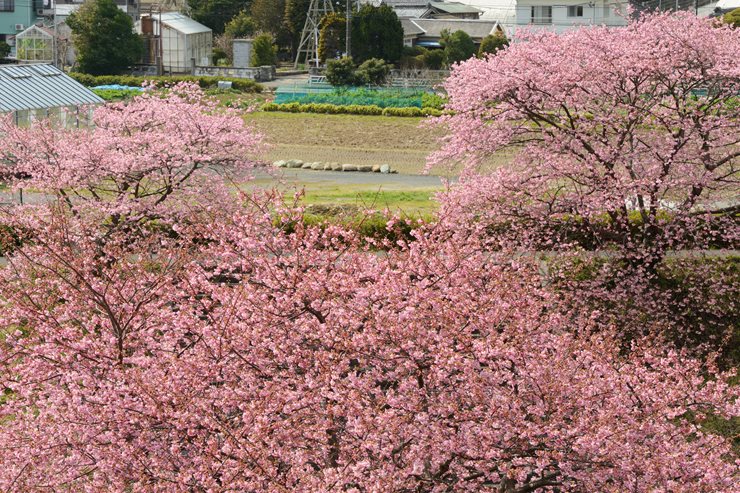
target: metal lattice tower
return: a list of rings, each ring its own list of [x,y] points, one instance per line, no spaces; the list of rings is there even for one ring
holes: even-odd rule
[[[298,48],[294,67],[297,67],[302,54],[305,54],[305,58],[307,66],[318,66],[319,62],[318,57],[318,52],[320,28],[321,19],[328,13],[333,13],[334,9],[331,0],[311,0],[311,1],[302,33],[300,43]]]

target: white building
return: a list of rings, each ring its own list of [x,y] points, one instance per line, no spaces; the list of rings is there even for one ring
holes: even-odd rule
[[[546,29],[560,33],[579,26],[590,25],[624,26],[628,23],[625,15],[628,4],[626,0],[595,0],[590,2],[581,0],[456,0],[457,2],[472,6],[482,10],[481,19],[497,20],[510,38],[515,39],[517,30],[522,28],[533,29]]]
[[[212,30],[183,14],[175,12],[170,12],[159,15],[142,15],[140,20],[136,22],[136,29],[145,39],[148,53],[144,56],[146,60],[156,63],[160,47],[160,33],[161,37],[162,68],[165,72],[176,73],[184,73],[191,72],[195,66],[209,66],[212,54]]]

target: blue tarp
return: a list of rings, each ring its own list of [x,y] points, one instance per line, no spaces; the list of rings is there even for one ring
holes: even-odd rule
[[[109,85],[102,85],[93,87],[92,89],[103,90],[122,90],[139,91],[143,91],[144,89],[143,87],[127,86],[115,84]]]

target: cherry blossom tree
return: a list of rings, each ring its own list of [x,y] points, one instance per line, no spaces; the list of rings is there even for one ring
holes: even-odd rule
[[[0,134],[5,135],[0,145],[0,159],[2,175],[14,187],[32,188],[61,198],[72,211],[80,204],[92,202],[111,211],[114,223],[126,217],[134,221],[153,218],[166,211],[166,202],[174,194],[201,189],[207,183],[223,183],[222,178],[240,174],[253,167],[262,137],[247,126],[237,111],[220,107],[195,84],[181,83],[168,89],[165,95],[158,91],[146,92],[130,101],[108,104],[95,109],[92,124],[88,129],[57,129],[51,121],[42,120],[27,128],[16,127],[10,119],[0,120]]]
[[[92,208],[71,216],[62,205],[17,217],[18,225],[45,232],[15,252],[0,283],[3,296],[0,325],[7,335],[0,349],[6,400],[0,407],[0,484],[6,492],[63,489],[86,491],[478,491],[489,487],[505,493],[547,491],[729,492],[734,488],[737,471],[728,440],[706,432],[701,425],[702,415],[738,415],[738,388],[726,385],[728,376],[674,351],[635,346],[627,356],[609,335],[582,336],[549,307],[553,301],[529,267],[485,254],[477,240],[458,242],[449,231],[418,229],[415,240],[374,256],[353,232],[301,226],[300,211],[257,196],[246,196],[232,207],[212,208],[193,203],[189,224],[177,226],[178,239],[144,237],[132,242],[129,234],[119,229],[109,235],[102,252],[98,242],[101,214]]]
[[[306,226],[301,208],[270,191],[237,194],[223,186],[220,170],[238,171],[260,140],[239,122],[176,93],[163,100],[151,95],[150,106],[175,104],[180,110],[151,127],[132,115],[138,126],[119,124],[111,134],[103,123],[91,132],[47,136],[49,144],[35,151],[15,139],[29,135],[20,130],[2,144],[11,171],[44,190],[56,190],[56,200],[47,204],[13,207],[3,212],[3,222],[23,236],[0,275],[0,386],[0,487],[3,491],[260,492],[476,492],[487,489],[504,493],[555,492],[726,493],[737,489],[738,463],[729,439],[709,432],[703,424],[707,416],[727,418],[740,415],[740,388],[728,383],[735,374],[671,348],[636,338],[626,352],[616,330],[591,331],[598,314],[573,320],[558,310],[558,299],[523,256],[491,253],[487,235],[469,233],[471,224],[460,212],[433,225],[415,224],[412,241],[371,240],[336,226]],[[199,130],[180,136],[192,144],[186,155],[166,135],[192,125]],[[171,125],[172,129],[151,140],[146,132]],[[76,170],[97,158],[87,175]],[[220,129],[211,141],[204,129]]]
[[[569,277],[561,292],[572,294],[580,313],[589,305],[614,312],[623,328],[640,332],[662,326],[671,331],[710,331],[723,341],[733,329],[731,320],[738,309],[737,283],[723,273],[723,263],[674,252],[722,247],[737,248],[739,238],[737,222],[738,164],[740,160],[740,64],[736,63],[740,45],[738,31],[686,13],[646,15],[625,28],[591,27],[563,33],[531,32],[524,41],[488,58],[470,60],[458,66],[445,84],[454,114],[440,120],[449,130],[442,149],[431,158],[430,165],[465,164],[463,182],[443,198],[446,217],[460,224],[462,217],[491,238],[494,247],[510,246],[552,252],[597,252],[588,259],[580,254],[551,272]],[[511,161],[490,173],[480,172],[493,154]],[[701,282],[693,287],[663,290],[687,276]]]

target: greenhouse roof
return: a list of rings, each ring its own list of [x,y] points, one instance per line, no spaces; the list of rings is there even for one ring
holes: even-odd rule
[[[161,18],[162,24],[184,34],[194,34],[211,32],[211,29],[183,14],[175,12],[161,14]],[[159,18],[155,14],[154,19]]]
[[[91,91],[58,69],[50,65],[38,64],[36,65],[0,65],[0,112],[20,111],[25,110],[50,108],[66,106],[76,106],[103,103],[103,100]]]

